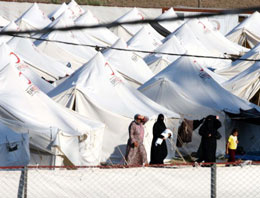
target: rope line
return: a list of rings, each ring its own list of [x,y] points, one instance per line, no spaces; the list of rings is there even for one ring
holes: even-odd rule
[[[207,56],[200,55],[184,54],[173,53],[161,52],[151,51],[132,49],[121,48],[106,46],[95,45],[85,44],[75,43],[57,40],[45,39],[35,37],[31,36],[27,36],[15,35],[14,37],[36,40],[41,41],[51,42],[63,44],[78,46],[89,47],[95,48],[95,50],[100,51],[105,49],[109,49],[121,51],[132,52],[144,53],[151,54],[157,54],[173,56],[193,57],[200,58],[216,59],[229,60],[233,60],[250,61],[256,62],[260,61],[260,59],[253,59],[237,58],[225,57]]]

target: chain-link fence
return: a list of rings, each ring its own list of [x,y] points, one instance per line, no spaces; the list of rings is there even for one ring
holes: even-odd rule
[[[93,198],[98,197],[127,198],[131,197],[136,198],[168,197],[181,198],[199,198],[222,197],[255,198],[260,197],[260,163],[244,163],[228,166],[226,164],[202,165],[193,164],[154,166],[137,167],[121,166],[106,166],[84,167],[48,167],[0,168],[0,197],[31,197],[35,198],[70,197],[89,197]]]

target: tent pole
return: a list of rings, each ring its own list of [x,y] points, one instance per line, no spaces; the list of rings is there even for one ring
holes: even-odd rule
[[[260,106],[260,91],[258,94],[258,100],[257,105]]]
[[[184,162],[185,163],[187,163],[183,156],[180,152],[176,145],[172,142],[172,139],[170,142],[173,146],[177,152]]]

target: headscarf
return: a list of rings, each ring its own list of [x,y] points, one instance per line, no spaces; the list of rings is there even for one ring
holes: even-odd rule
[[[159,114],[157,120],[157,122],[162,123],[164,122],[164,115],[163,114]]]

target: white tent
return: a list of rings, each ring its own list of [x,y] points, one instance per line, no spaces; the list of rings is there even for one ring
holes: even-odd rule
[[[89,47],[91,51],[92,50],[94,49],[93,47],[98,45],[99,46],[103,46],[104,44],[104,42],[100,40],[99,40],[92,36],[88,34],[88,32],[84,30],[71,30],[69,32],[74,39],[74,40],[78,42],[76,43],[80,45],[82,44],[86,45],[85,48]],[[66,27],[75,26],[77,25],[71,17],[70,10],[68,9],[62,13],[56,21],[54,21],[52,25],[56,24],[54,25],[57,27]],[[88,45],[92,45],[93,46],[91,50],[91,47]],[[109,39],[108,37],[107,39]],[[74,45],[73,47],[75,47]]]
[[[223,60],[224,56],[223,53],[220,53],[207,48],[205,45],[205,43],[201,41],[195,33],[193,33],[193,29],[190,27],[188,22],[186,22],[175,31],[165,38],[164,42],[165,42],[174,35],[178,38],[181,44],[186,51],[187,55],[207,56],[204,58],[205,57],[199,58],[200,62],[204,62],[207,66],[214,69],[218,68],[222,68],[225,67],[231,63],[231,60]],[[213,58],[205,58],[207,57],[215,57]]]
[[[68,4],[68,8],[72,11],[73,15],[75,15],[75,19],[86,12],[85,11],[81,6],[79,6],[75,0],[71,0]]]
[[[203,65],[198,62],[196,58],[185,57],[181,57],[176,61],[171,64],[139,88],[139,90],[147,96],[155,101],[160,100],[159,104],[163,105],[163,106],[167,105],[168,108],[183,115],[195,115],[195,117],[201,118],[213,113],[213,111],[217,112],[226,111],[235,113],[239,113],[240,108],[244,109],[248,109],[252,108],[251,104],[235,96],[223,88],[204,70]],[[189,104],[184,101],[188,101],[187,100],[205,107],[207,108],[205,110],[193,108]],[[182,94],[178,94],[178,91],[174,91],[176,86],[179,91],[180,89]],[[179,97],[172,97],[169,95],[174,93]],[[160,81],[166,81],[165,85],[164,87],[164,83],[157,83]],[[173,100],[169,100],[169,98],[173,98]],[[207,109],[211,109],[208,113]],[[171,83],[173,85],[171,88]],[[191,109],[188,108],[189,105]]]
[[[21,30],[36,29],[42,29],[44,28],[51,23],[50,19],[40,10],[38,5],[39,4],[35,3],[26,11],[15,21]]]
[[[197,19],[189,20],[188,19],[187,24],[191,29],[194,34],[206,48],[207,49],[213,52],[215,51],[217,55],[220,54],[218,55],[225,56],[223,55],[229,56],[234,55],[239,56],[243,55],[250,50],[232,42],[229,40],[217,30],[214,30],[213,26],[212,25],[208,20],[208,19],[203,18],[205,19]]]
[[[227,78],[228,79],[230,79],[247,69],[255,63],[255,61],[248,61],[245,59],[252,59],[250,60],[259,59],[260,57],[260,44],[258,44],[243,56],[239,59],[233,62],[232,63],[230,66],[220,69],[215,70],[216,73]]]
[[[170,64],[175,61],[183,54],[184,56],[187,54],[185,49],[182,45],[181,41],[174,35],[171,35],[164,43],[154,51],[159,53],[154,53],[149,55],[144,58],[145,62],[149,65],[149,67],[153,72],[155,75],[164,69]],[[210,71],[204,63],[204,59],[197,59],[197,61],[201,62],[203,65],[203,69],[208,73],[212,76],[211,77],[219,83],[221,83],[227,80],[226,78],[219,75]]]
[[[164,108],[152,101],[130,86],[121,75],[117,72],[115,67],[104,59],[101,53],[98,53],[94,58],[80,68],[72,75],[48,94],[51,97],[57,102],[84,115],[101,121],[105,123],[107,127],[105,128],[102,159],[105,161],[110,158],[113,162],[123,162],[122,158],[125,153],[125,144],[127,143],[128,135],[128,127],[135,114],[139,113],[147,116],[151,119],[145,126],[145,138],[144,142],[149,158],[151,140],[152,136],[151,132],[154,121],[159,113],[163,113],[168,119],[169,128],[174,124],[174,120],[180,116]],[[168,153],[173,154],[170,149]]]
[[[147,30],[147,27],[143,27],[129,40],[128,40],[127,44],[129,48],[142,51],[153,51],[162,44],[162,42]],[[144,57],[149,54],[147,53],[136,52],[139,56]]]
[[[180,57],[179,55],[184,54],[186,54],[186,51],[179,41],[176,37],[177,36],[172,35],[169,39],[160,46],[153,51],[156,52],[148,55],[144,58],[145,62],[149,65],[149,67],[153,72],[155,74],[159,73],[159,72],[165,68],[171,63]],[[168,53],[175,54],[179,54],[177,55],[169,55]],[[161,54],[164,53],[166,54]]]
[[[121,39],[120,39],[111,47],[114,48],[124,49],[123,50],[118,50],[108,48],[108,49],[103,52],[102,52],[104,56],[116,69],[125,79],[135,87],[138,87],[148,80],[154,75],[142,58],[132,51],[124,51],[125,48],[126,49],[128,49],[127,44]]]
[[[258,62],[257,62],[244,71],[235,76],[229,80],[223,83],[222,84],[223,87],[235,95],[240,96],[238,97],[242,98],[246,100],[250,100],[253,96],[254,97],[256,93],[260,90],[260,63]]]
[[[223,126],[220,130],[222,134],[222,137],[225,137],[225,131],[228,123],[225,117],[224,111],[236,114],[240,114],[240,108],[247,110],[256,106],[239,98],[223,88],[215,81],[212,78],[203,68],[195,58],[181,57],[144,84],[138,89],[145,95],[159,104],[167,108],[184,116],[185,118],[193,120],[200,119],[209,115],[219,115]],[[186,145],[183,151],[196,152],[198,148],[200,139],[199,133],[194,133],[192,137],[192,142]],[[222,138],[222,140],[218,141],[217,154],[225,154],[225,138]]]
[[[159,22],[160,26],[161,25],[169,31],[172,32],[174,31],[184,23],[184,21],[179,20],[175,20],[173,21],[169,21]],[[166,11],[160,15],[160,16],[156,18],[158,19],[162,19],[178,17],[178,16],[175,12],[173,8],[172,7]]]
[[[45,78],[45,79],[54,81],[71,74],[73,73],[73,70],[65,65],[64,65],[57,61],[55,59],[48,56],[42,52],[38,49],[36,47],[30,39],[22,38],[13,38],[7,43],[10,48],[19,56],[28,64],[30,65],[31,69],[35,71],[40,76]]]
[[[17,121],[29,128],[32,133],[29,133],[31,142],[37,147],[42,147],[46,150],[52,151],[54,145],[57,149],[55,154],[67,159],[74,165],[82,165],[99,164],[100,160],[100,155],[103,138],[104,125],[99,122],[89,120],[82,116],[59,105],[42,92],[26,78],[14,66],[9,64],[2,68],[1,67],[0,73],[1,87],[0,92],[1,96],[0,101],[0,114],[2,118]],[[63,160],[58,163],[58,159],[55,164],[60,165],[64,164]],[[17,125],[16,130],[20,129],[19,125]]]
[[[98,43],[102,42],[101,45],[104,46],[110,46],[115,43],[118,39],[118,37],[108,29],[106,28],[95,28],[91,29],[86,29],[82,30],[85,34],[89,35],[97,40]],[[99,24],[99,22],[97,18],[92,14],[90,10],[87,10],[87,11],[76,19],[75,22],[76,25],[95,25]]]
[[[260,27],[259,29],[260,23],[260,16],[259,12],[256,11],[246,19],[239,24],[230,31],[226,36],[228,39],[232,41],[241,45],[243,45],[247,44],[252,48],[257,44],[260,42]]]
[[[28,67],[30,66],[24,62],[23,59],[16,54],[4,43],[0,45],[0,67],[2,67],[12,62],[13,62],[17,63],[15,64],[16,68],[26,76],[26,78],[30,79],[31,82],[35,85],[42,91],[45,93],[49,92],[50,90],[54,88],[54,86],[44,80],[37,74],[32,70]]]
[[[10,21],[6,19],[2,16],[0,16],[0,27],[2,27],[7,26],[10,22]]]
[[[69,12],[67,13],[70,19],[74,20],[80,16],[81,15],[85,13],[85,10],[80,7],[74,0],[71,0],[68,4],[68,5],[64,2],[50,13],[48,14],[48,18],[49,18],[53,21],[57,19],[59,17],[65,12]]]
[[[5,125],[0,121],[0,166],[5,166],[3,167],[10,166],[27,166],[30,160],[29,143],[29,138],[28,134],[24,133],[17,133]]]
[[[51,18],[49,19],[54,20],[58,18],[64,11],[68,9],[68,7],[66,3],[64,2],[59,6],[55,8],[57,9],[53,10],[49,15],[48,13],[48,18]]]
[[[2,29],[1,28],[1,32],[8,31],[18,31],[20,30],[18,26],[13,21],[11,22],[6,26]],[[1,35],[0,38],[0,43],[5,42],[7,42],[14,37],[7,35]]]
[[[51,41],[37,41],[36,40],[35,45],[45,53],[50,56],[66,64],[71,65],[72,69],[76,70],[78,68],[83,64],[93,57],[96,53],[95,49],[88,47],[86,47],[80,46],[81,42],[77,39],[73,32],[69,31],[63,32],[59,31],[55,31],[41,36],[41,39],[47,39]],[[58,18],[54,21],[47,27],[65,27],[69,26],[74,25],[74,22],[66,17],[66,13],[63,14]],[[77,46],[73,45],[65,44],[63,42],[67,43],[68,42],[76,44]],[[59,42],[54,42],[57,41]]]
[[[119,37],[127,41],[134,35],[144,26],[146,26],[149,32],[155,36],[160,40],[161,40],[165,37],[162,36],[148,24],[138,24],[132,25],[134,24],[129,25],[125,24],[126,25],[121,25],[111,28],[112,33],[113,32]],[[125,22],[137,20],[144,20],[145,18],[144,14],[140,12],[137,8],[134,8],[122,16],[118,18],[115,22]]]

